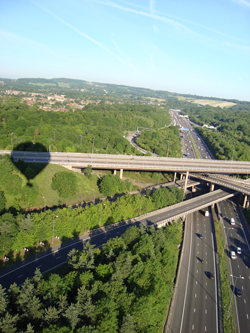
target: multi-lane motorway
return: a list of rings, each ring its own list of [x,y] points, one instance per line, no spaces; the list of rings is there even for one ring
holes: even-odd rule
[[[180,263],[178,280],[172,313],[167,328],[167,332],[177,333],[192,332],[218,332],[219,325],[218,321],[217,280],[217,276],[215,260],[214,241],[214,234],[213,225],[210,220],[210,216],[206,217],[203,212],[197,212],[187,216],[185,226],[185,236],[182,253],[182,257]],[[214,274],[214,279],[210,279],[210,273]]]
[[[237,209],[237,207],[233,201],[228,200],[220,203],[220,218],[223,224],[225,237],[226,235],[225,253],[229,262],[229,266],[231,278],[231,301],[234,302],[236,313],[235,319],[238,332],[250,332],[250,305],[249,301],[250,289],[250,260],[249,233],[246,222],[243,215]],[[237,298],[234,288],[240,288],[242,296]],[[235,251],[237,258],[232,260],[231,256],[231,251]],[[242,248],[242,254],[237,254],[237,247]],[[235,224],[231,225],[231,218],[234,218]],[[232,311],[231,307],[228,311]]]

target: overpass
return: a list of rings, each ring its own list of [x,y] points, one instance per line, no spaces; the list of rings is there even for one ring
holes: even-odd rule
[[[8,154],[13,157],[14,161],[21,160],[26,162],[43,163],[50,163],[70,166],[73,168],[85,169],[89,164],[94,169],[127,170],[166,172],[179,172],[183,173],[187,172],[212,173],[237,174],[250,174],[250,162],[236,161],[193,159],[173,158],[149,156],[114,155],[102,154],[74,153],[61,153],[37,152],[5,151],[1,150],[0,155]]]
[[[221,201],[223,201],[234,196],[239,192],[234,192],[230,190],[223,190],[219,189],[214,191],[185,201],[166,208],[163,208],[164,212],[164,219],[159,220],[155,223],[158,228],[164,226],[168,223],[179,218],[196,211],[201,210]]]
[[[213,190],[214,184],[217,184],[224,187],[231,188],[231,189],[242,193],[245,194],[244,202],[243,204],[243,208],[247,207],[246,206],[247,199],[247,195],[250,195],[250,183],[245,180],[235,178],[227,176],[228,175],[210,174],[196,174],[192,173],[191,175],[190,173],[190,177],[201,179],[211,184],[211,190]]]
[[[198,210],[203,209],[218,202],[222,201],[237,194],[230,190],[217,190],[186,201],[140,216],[113,224],[107,225],[91,231],[88,235],[84,235],[79,238],[61,244],[24,260],[16,263],[1,270],[0,277],[0,282],[4,288],[9,288],[9,286],[15,282],[19,285],[23,283],[27,277],[32,277],[35,271],[36,267],[39,267],[42,273],[49,271],[62,264],[67,262],[67,256],[69,251],[74,248],[81,250],[83,242],[87,240],[99,247],[106,243],[109,238],[115,237],[124,233],[128,227],[136,225],[139,226],[141,222],[146,225],[154,225],[158,227],[162,227],[172,221]]]

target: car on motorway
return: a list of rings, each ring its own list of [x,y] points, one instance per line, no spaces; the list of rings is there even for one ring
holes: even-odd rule
[[[235,220],[236,219],[232,218],[230,220],[231,225],[235,225]]]
[[[212,280],[215,278],[213,273],[209,272],[207,272],[207,277],[208,275],[209,279],[213,279]]]
[[[230,254],[231,259],[236,259],[237,257],[235,251],[231,251]]]
[[[242,296],[241,291],[239,288],[235,288],[235,294],[237,297],[241,297]]]
[[[237,247],[237,254],[241,255],[242,254],[242,250],[241,247]]]
[[[201,234],[199,234],[199,238],[203,239],[203,235]]]

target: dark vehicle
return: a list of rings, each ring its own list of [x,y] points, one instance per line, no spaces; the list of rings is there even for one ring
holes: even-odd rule
[[[209,272],[207,272],[207,277],[208,275],[209,279],[213,279],[212,280],[215,278],[213,273]]]
[[[235,288],[235,294],[237,297],[241,297],[242,296],[241,291],[239,288]]]

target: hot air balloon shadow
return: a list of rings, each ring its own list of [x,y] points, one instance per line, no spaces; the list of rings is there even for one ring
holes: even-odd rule
[[[38,143],[33,144],[33,142],[25,142],[19,144],[13,148],[13,150],[11,153],[11,159],[20,172],[24,175],[27,180],[27,186],[32,186],[31,180],[35,178],[48,164],[50,154],[46,151],[48,150],[42,144]],[[40,159],[39,153],[48,153],[44,155],[46,157],[45,161]]]

